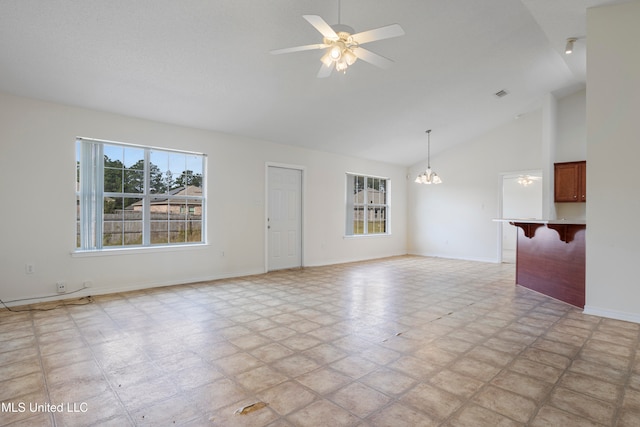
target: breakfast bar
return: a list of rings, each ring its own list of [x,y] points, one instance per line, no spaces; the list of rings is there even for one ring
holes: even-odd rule
[[[585,300],[585,244],[586,222],[579,220],[548,220],[502,219],[518,228],[516,256],[516,284],[523,286],[580,308],[584,308]]]

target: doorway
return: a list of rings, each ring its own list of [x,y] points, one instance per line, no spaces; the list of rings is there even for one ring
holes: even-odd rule
[[[528,171],[503,174],[502,181],[502,218],[541,219],[543,195],[542,174],[541,170]],[[501,239],[501,257],[503,263],[515,263],[516,257],[517,233],[517,228],[506,222],[502,222]]]
[[[302,169],[269,165],[267,175],[267,216],[266,220],[267,226],[267,271],[302,267]]]

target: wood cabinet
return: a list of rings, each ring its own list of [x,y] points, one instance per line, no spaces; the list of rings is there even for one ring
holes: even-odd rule
[[[576,162],[554,163],[554,202],[586,202],[586,161],[580,161]]]

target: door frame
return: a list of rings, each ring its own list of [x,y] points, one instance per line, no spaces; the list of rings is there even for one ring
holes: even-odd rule
[[[530,170],[525,170],[505,172],[499,172],[499,189],[498,218],[504,219],[504,180],[507,178],[512,178],[524,175],[540,175],[544,183],[544,171],[541,169],[528,169]],[[504,258],[503,255],[503,229],[505,225],[505,222],[500,222],[497,231],[498,236],[497,241],[497,254],[496,252],[497,263],[502,263]],[[543,194],[541,203],[544,205],[544,187],[543,190]]]
[[[264,272],[269,272],[269,231],[268,227],[269,223],[269,190],[270,186],[269,179],[269,168],[273,167],[296,170],[300,171],[301,178],[300,195],[300,266],[305,267],[304,247],[305,225],[305,211],[304,207],[305,203],[306,183],[306,167],[301,165],[288,164],[275,162],[265,162],[264,180],[265,184],[264,225]]]

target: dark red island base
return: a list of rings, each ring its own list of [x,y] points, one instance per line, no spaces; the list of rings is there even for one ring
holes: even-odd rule
[[[516,284],[533,290],[580,308],[584,308],[585,302],[585,245],[586,223],[568,223],[564,221],[549,221],[531,222],[514,220],[509,222],[518,228],[516,259]]]

